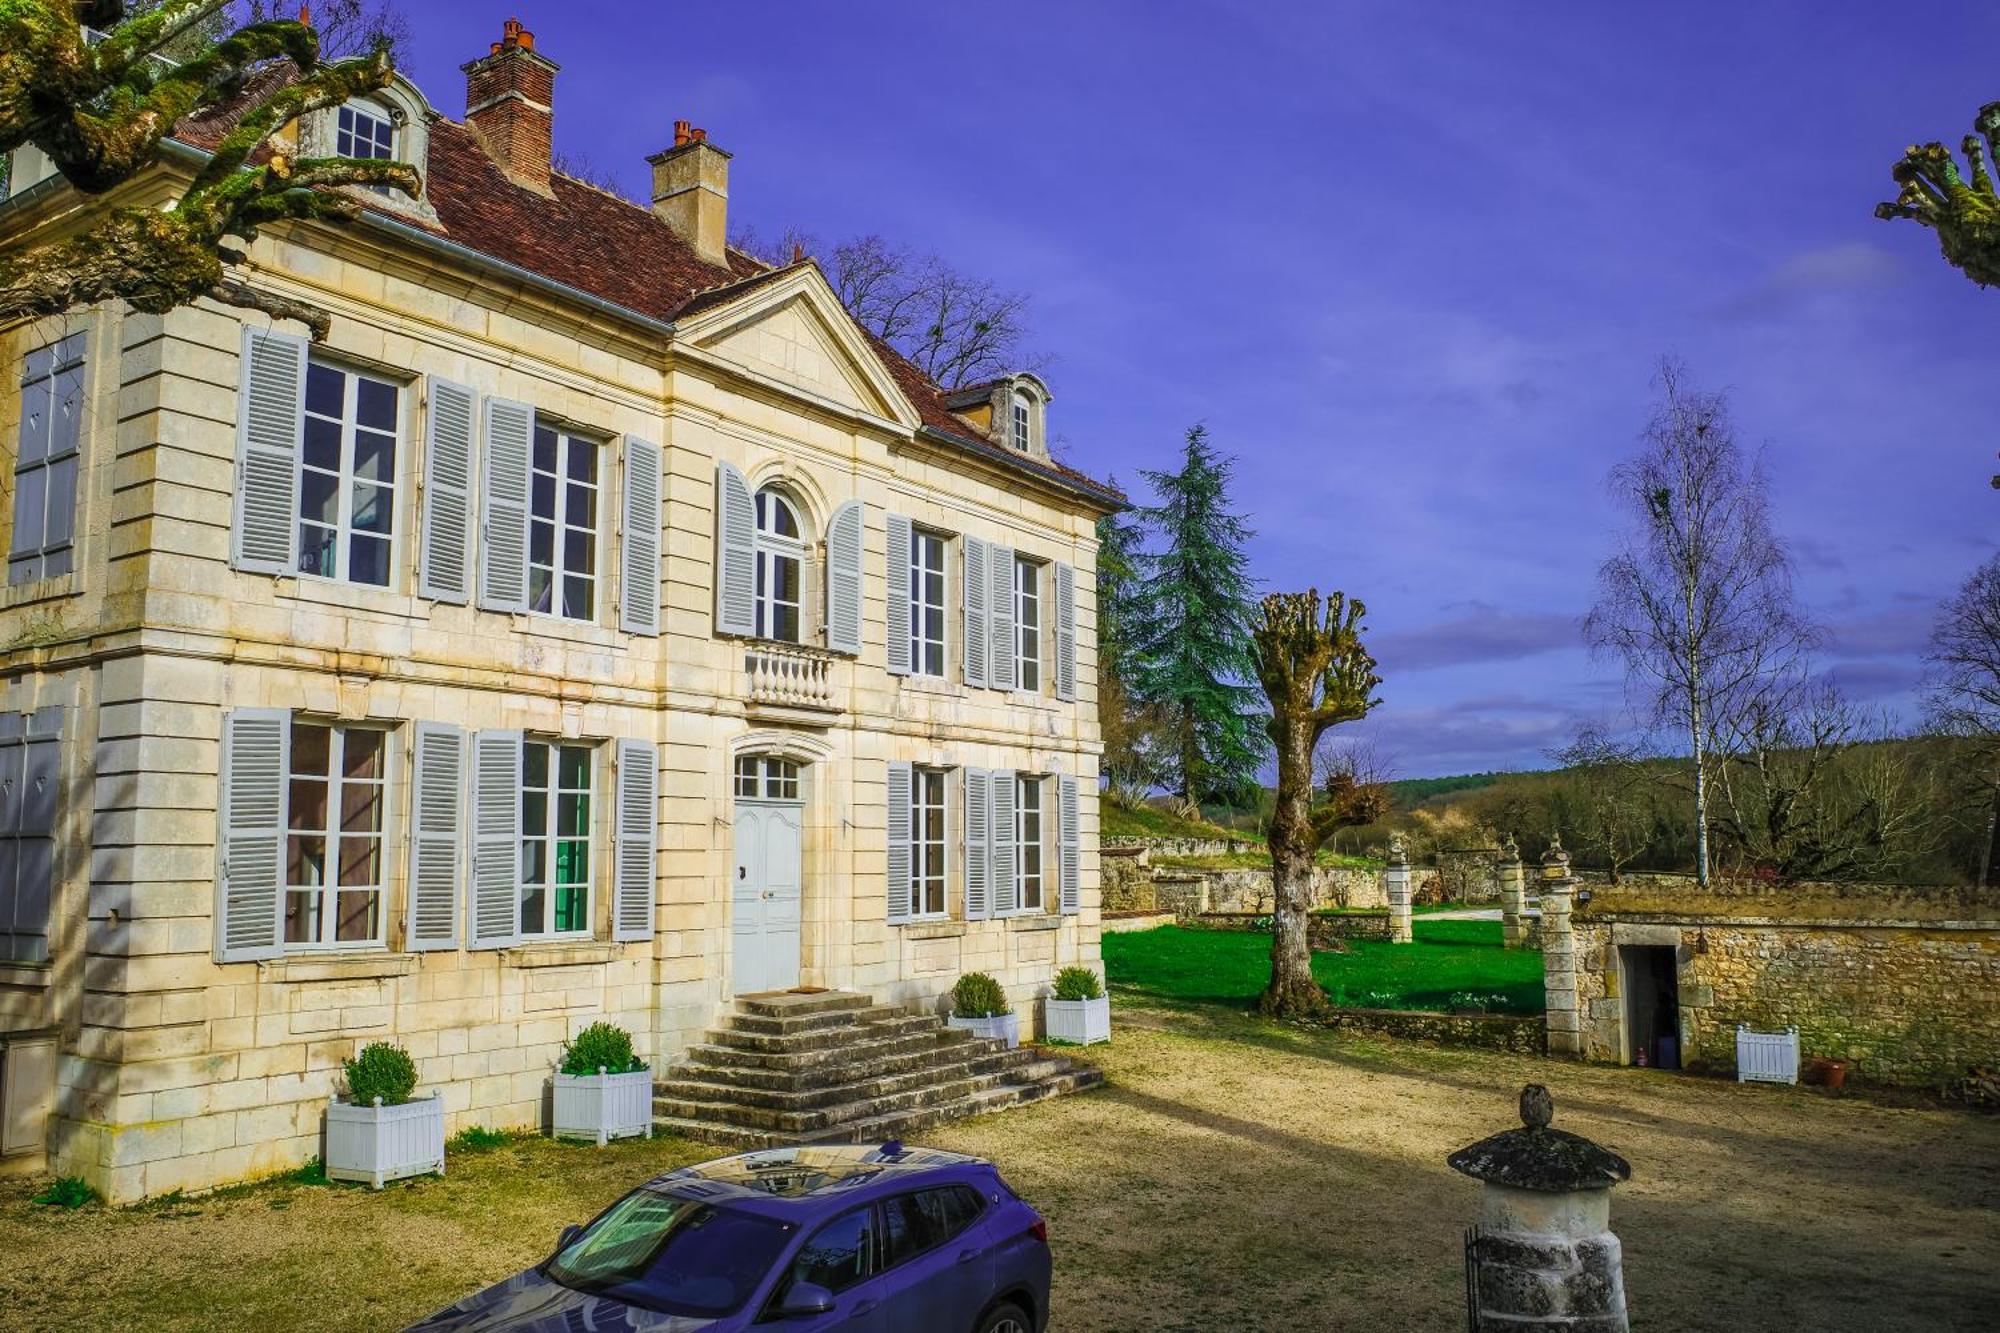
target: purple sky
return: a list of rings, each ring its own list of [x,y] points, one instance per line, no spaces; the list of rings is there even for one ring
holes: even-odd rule
[[[1803,596],[1834,632],[1828,664],[1852,692],[1907,717],[1934,604],[1994,549],[1994,351],[1979,344],[2000,324],[2000,292],[1982,292],[1941,262],[1929,231],[1871,217],[1906,142],[1960,137],[1980,103],[2000,95],[2000,18],[1977,7],[1916,4],[1448,5],[1279,3],[748,3],[709,6],[424,0],[405,67],[448,116],[463,113],[461,62],[481,53],[515,12],[559,64],[555,139],[644,196],[645,158],[687,117],[732,153],[731,216],[772,235],[795,223],[828,238],[878,231],[1033,295],[1034,344],[1050,355],[1051,427],[1077,466],[1127,481],[1166,461],[1197,419],[1237,458],[1257,573],[1273,587],[1341,587],[1368,600],[1387,702],[1370,724],[1403,777],[1540,764],[1576,718],[1621,707],[1617,669],[1587,659],[1575,629],[1617,525],[1603,474],[1635,446],[1659,353],[1681,354],[1702,385],[1731,387],[1745,440],[1767,447],[1781,529],[1794,546]]]

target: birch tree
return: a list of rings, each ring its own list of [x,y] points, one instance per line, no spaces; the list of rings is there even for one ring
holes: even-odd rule
[[[1988,790],[1985,843],[1980,855],[1978,884],[1983,887],[1993,882],[1996,864],[2000,864],[2000,558],[1999,554],[1980,566],[1942,607],[1931,637],[1927,656],[1932,668],[1929,701],[1935,725],[1942,731],[1972,740]]]

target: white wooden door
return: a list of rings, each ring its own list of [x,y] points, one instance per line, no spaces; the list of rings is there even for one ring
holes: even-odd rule
[[[733,987],[738,994],[789,989],[799,983],[802,867],[802,806],[793,804],[738,801],[735,822],[735,877],[732,887]]]

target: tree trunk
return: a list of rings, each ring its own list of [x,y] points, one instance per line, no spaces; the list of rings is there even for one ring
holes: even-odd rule
[[[1995,776],[1993,805],[1989,810],[1988,836],[1983,850],[1978,884],[1981,889],[1989,886],[1994,865],[2000,858],[2000,776]]]
[[[1308,1017],[1320,1014],[1329,1006],[1325,993],[1312,976],[1308,918],[1312,902],[1312,873],[1315,850],[1311,816],[1313,727],[1309,719],[1279,716],[1275,723],[1278,758],[1278,784],[1267,840],[1273,863],[1274,897],[1271,981],[1259,1000],[1259,1011],[1274,1017]]]
[[[1704,717],[1700,698],[1697,691],[1690,710],[1691,726],[1691,742],[1695,767],[1695,817],[1697,886],[1707,888],[1710,878],[1707,754],[1703,735]]]

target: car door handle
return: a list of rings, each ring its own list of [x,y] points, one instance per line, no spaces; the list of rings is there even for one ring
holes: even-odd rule
[[[879,1304],[875,1299],[869,1298],[858,1302],[850,1314],[849,1319],[861,1318],[874,1312]]]
[[[976,1248],[967,1248],[960,1251],[956,1258],[956,1263],[962,1265],[972,1262],[979,1257],[980,1251]]]

